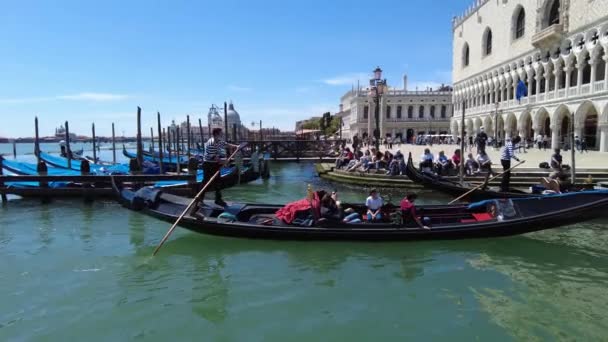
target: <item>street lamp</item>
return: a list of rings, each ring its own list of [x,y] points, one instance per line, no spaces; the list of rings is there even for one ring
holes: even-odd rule
[[[499,148],[498,143],[498,138],[497,140],[498,134],[498,117],[499,113],[498,109],[499,107],[499,103],[497,102],[495,102],[495,111],[494,130],[494,146],[495,150]]]
[[[375,110],[375,127],[376,127],[374,131],[375,145],[376,150],[379,150],[380,140],[380,127],[379,118],[380,100],[382,95],[383,95],[386,84],[386,80],[382,78],[382,70],[379,66],[374,71],[374,78],[370,80],[370,88],[369,97],[374,96],[374,101],[376,105]]]

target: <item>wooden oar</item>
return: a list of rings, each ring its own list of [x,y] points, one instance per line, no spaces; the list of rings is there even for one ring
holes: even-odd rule
[[[204,194],[207,189],[214,181],[220,174],[221,170],[221,166],[220,168],[209,180],[205,185],[194,198],[179,217],[173,225],[165,235],[153,253],[153,256],[155,256],[159,250],[175,229],[181,220],[194,204],[198,202],[201,195]],[[247,144],[241,144],[236,150],[226,161],[223,166],[226,166],[241,148]]]
[[[520,162],[509,169],[504,171],[501,173],[496,175],[489,179],[488,178],[486,182],[475,187],[469,191],[450,202],[447,204],[452,204],[465,197],[476,190],[477,190],[494,179],[499,177],[503,175],[503,174],[512,170],[522,164],[526,161],[522,161]]]

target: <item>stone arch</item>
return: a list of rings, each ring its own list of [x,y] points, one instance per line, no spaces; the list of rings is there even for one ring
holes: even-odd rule
[[[465,129],[468,136],[471,136],[475,134],[474,129],[473,120],[470,118],[469,117],[466,121]]]
[[[505,121],[502,115],[497,115],[496,118],[496,122],[494,122],[494,128],[493,126],[494,131],[493,140],[497,140],[503,143],[506,137],[505,125]]]
[[[476,117],[474,121],[474,123],[475,133],[479,132],[479,129],[483,126],[483,122],[481,118],[480,117]]]
[[[526,27],[526,13],[524,7],[521,5],[517,5],[513,13],[511,21],[511,30],[512,40],[519,39],[525,35]]]
[[[534,138],[534,134],[532,116],[529,111],[524,111],[526,112],[521,113],[520,117],[518,121],[518,128],[520,136],[525,139],[531,138],[533,139]]]
[[[514,113],[510,113],[506,115],[506,120],[505,118],[504,123],[505,137],[509,137],[513,138],[518,135],[518,130],[517,119]]]
[[[533,117],[533,121],[534,133],[536,135],[551,136],[551,116],[547,110],[542,106],[535,114]]]
[[[493,46],[493,39],[492,30],[488,27],[486,27],[483,34],[482,39],[482,56],[486,56],[492,54]]]
[[[483,120],[483,126],[484,130],[488,136],[493,136],[494,132],[493,126],[494,128],[494,122],[491,116],[490,115],[486,115]]]
[[[543,29],[557,23],[557,24],[562,22],[561,16],[562,10],[561,0],[544,0],[541,7],[540,16],[540,21],[541,29]],[[557,19],[555,16],[555,12],[557,8]]]
[[[580,104],[575,113],[575,135],[578,135],[581,139],[585,139],[588,149],[599,150],[600,141],[599,116],[600,111],[596,107],[591,101],[585,101]]]
[[[562,104],[556,108],[552,117],[551,124],[552,122],[552,148],[562,148],[568,141],[570,135],[571,127],[571,112],[567,105]]]
[[[458,120],[453,120],[451,125],[452,135],[453,135],[455,139],[460,136],[460,132]]]
[[[462,50],[462,66],[463,68],[469,65],[470,61],[470,50],[469,45],[466,41],[465,43]]]

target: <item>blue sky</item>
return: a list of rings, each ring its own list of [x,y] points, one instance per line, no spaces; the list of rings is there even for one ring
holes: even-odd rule
[[[262,120],[265,126],[292,130],[296,120],[338,109],[339,99],[359,78],[365,83],[376,64],[382,66],[391,86],[401,86],[403,73],[409,74],[410,88],[450,82],[451,58],[451,19],[471,3],[467,0],[447,1],[443,0],[325,1],[312,0],[300,1],[104,1],[5,1],[0,12],[0,136],[32,136],[34,115],[39,115],[42,135],[51,134],[60,123],[69,120],[72,131],[88,135],[94,121],[99,135],[110,134],[112,121],[116,123],[117,134],[134,134],[136,106],[142,106],[144,133],[155,123],[155,112],[161,111],[165,127],[174,119],[179,120],[205,118],[210,105],[232,100],[244,123]]]

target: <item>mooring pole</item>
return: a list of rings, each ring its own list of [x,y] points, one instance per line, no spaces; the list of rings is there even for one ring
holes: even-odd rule
[[[180,138],[180,128],[179,125],[176,129],[175,136],[175,143],[177,147],[176,150],[176,165],[178,174],[182,173],[181,172],[180,161],[180,148],[179,144]]]
[[[0,177],[3,176],[3,158],[0,154]],[[7,201],[7,197],[5,193],[2,193],[0,196],[1,200],[2,198],[3,203],[6,203]],[[4,182],[2,181],[0,181],[0,188],[4,188]]]
[[[16,141],[16,140],[13,140],[13,154],[15,160],[17,156]]]
[[[93,122],[92,127],[92,134],[93,152],[93,157],[94,163],[97,163],[97,159],[96,138],[95,129],[95,125]]]
[[[259,123],[260,133],[260,141],[264,140],[263,139],[262,134],[262,121],[261,119]]]
[[[70,146],[69,124],[67,120],[65,123],[65,135],[66,147],[66,151],[68,162],[68,169],[71,169],[72,165],[71,161],[72,159],[72,154]]]
[[[227,116],[227,104],[228,103],[224,102],[224,120],[225,128],[224,133],[225,137],[225,141],[227,142],[231,141],[229,139],[228,125]]]
[[[141,168],[143,164],[143,146],[142,142],[141,123],[141,109],[138,105],[137,110],[137,160],[139,164]]]
[[[113,159],[113,163],[116,164],[116,152],[115,135],[115,126],[113,122],[112,125],[112,141]]]
[[[163,152],[163,133],[161,127],[161,117],[159,112],[157,112],[157,119],[158,139],[159,160],[160,172],[161,174],[164,173]]]
[[[191,156],[190,150],[191,146],[191,137],[190,130],[191,132],[190,121],[190,117],[191,116],[187,115],[187,156],[189,161]]]
[[[465,153],[464,149],[465,143],[464,144],[465,134],[465,113],[466,103],[464,100],[462,103],[461,131],[460,134],[461,138],[460,145],[461,152],[460,153],[460,160],[459,171],[460,181],[461,185],[464,184],[464,165],[465,161],[464,154]]]
[[[39,126],[38,119],[39,118],[35,117],[35,140],[34,153],[37,158],[37,161],[40,162],[40,154],[39,135]]]
[[[576,174],[575,155],[575,150],[576,152],[575,143],[575,135],[574,131],[575,127],[574,122],[574,113],[573,111],[571,118],[571,129],[570,140],[571,154],[571,182],[573,187],[576,183]]]
[[[199,125],[200,143],[200,147],[203,148],[204,146],[204,141],[203,130],[202,121],[199,117],[198,122],[199,120]],[[202,151],[197,151],[200,152]]]
[[[166,132],[167,145],[166,143],[168,153],[169,161],[170,163],[172,160],[172,156],[171,149],[172,151],[171,144],[171,131],[169,126],[168,125]]]

